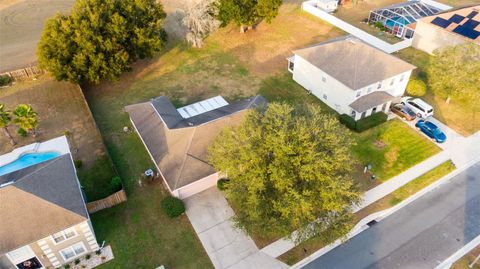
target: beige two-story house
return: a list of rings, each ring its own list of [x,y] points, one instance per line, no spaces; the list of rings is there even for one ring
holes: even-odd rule
[[[53,151],[38,151],[39,146],[31,147],[27,146],[25,152],[16,152],[17,158],[13,161],[0,166],[0,269],[21,269],[58,268],[80,257],[99,249],[89,217],[72,158],[69,152]],[[49,144],[58,146],[64,144],[68,145],[64,136]]]

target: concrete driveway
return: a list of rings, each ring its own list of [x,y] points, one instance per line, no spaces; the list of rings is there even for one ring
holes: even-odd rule
[[[220,191],[215,187],[185,199],[186,209],[187,215],[191,222],[193,227],[201,241],[215,268],[219,269],[223,269],[227,268],[232,269],[262,268],[266,269],[271,268],[288,268],[288,266],[273,258],[259,251],[254,242],[250,237],[243,232],[234,228],[231,219],[235,214]]]

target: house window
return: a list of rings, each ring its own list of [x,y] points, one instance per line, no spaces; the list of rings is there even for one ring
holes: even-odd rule
[[[382,86],[382,82],[379,82],[377,86],[377,89],[380,89]]]
[[[64,260],[67,261],[71,260],[76,257],[77,257],[86,252],[86,250],[84,244],[81,242],[79,242],[75,244],[64,249],[60,250],[60,252]]]
[[[361,91],[357,91],[356,96],[357,98],[361,96]]]
[[[64,241],[77,235],[74,228],[69,228],[65,230],[58,233],[56,233],[52,235],[52,240],[53,240],[55,244],[57,244]]]
[[[371,93],[372,89],[372,87],[370,87],[367,89],[367,93]]]
[[[356,111],[354,110],[352,110],[350,114],[351,117],[355,119],[356,115]]]
[[[289,61],[288,69],[293,72],[294,70],[294,62],[293,61]]]
[[[394,84],[395,80],[395,78],[393,78],[390,83],[390,87],[391,86]]]
[[[400,77],[400,81],[401,83],[404,79],[404,76],[406,75],[402,74],[402,76]]]
[[[372,110],[372,114],[376,113],[377,109],[377,107],[374,107]]]
[[[326,77],[322,76],[322,82],[326,83],[324,82],[326,82]]]
[[[323,97],[326,101],[327,99],[327,95],[325,94],[323,94]]]

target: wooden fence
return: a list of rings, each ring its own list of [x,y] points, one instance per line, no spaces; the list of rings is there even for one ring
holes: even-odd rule
[[[31,66],[29,67],[23,68],[16,70],[3,73],[0,74],[1,75],[6,75],[10,76],[13,80],[21,80],[33,77],[37,75],[43,74],[46,72],[36,66]]]
[[[87,203],[87,208],[89,213],[93,213],[99,211],[103,209],[109,208],[124,202],[127,201],[127,197],[125,192],[123,189],[103,199]]]

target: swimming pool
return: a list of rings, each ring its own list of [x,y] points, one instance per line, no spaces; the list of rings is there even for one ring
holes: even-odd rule
[[[407,19],[406,19],[402,17],[394,17],[386,20],[385,25],[387,27],[391,29],[395,26],[405,26],[411,23],[410,21],[416,22],[414,21],[416,21],[413,17],[407,16]]]
[[[0,176],[34,165],[60,156],[60,153],[53,151],[48,151],[50,152],[30,153],[22,154],[18,159],[12,162],[7,164],[0,167]]]

